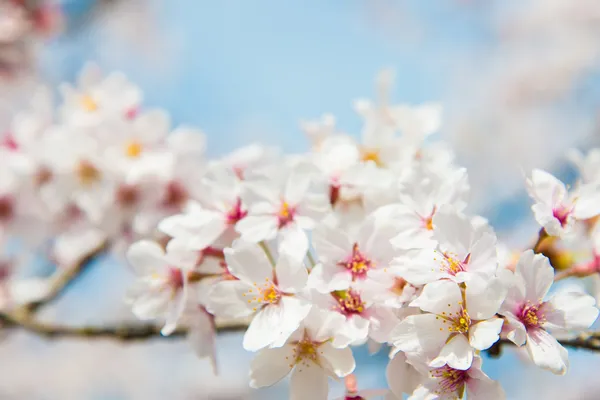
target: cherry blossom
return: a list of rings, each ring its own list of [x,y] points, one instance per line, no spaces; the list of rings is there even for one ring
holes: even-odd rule
[[[328,392],[328,376],[337,377],[345,377],[355,369],[355,362],[349,347],[339,349],[334,347],[330,342],[333,327],[330,316],[314,309],[307,317],[303,324],[293,333],[282,347],[264,349],[258,352],[251,364],[250,371],[250,386],[254,388],[270,386],[278,382],[291,372],[290,393],[289,400],[318,399],[326,399]]]
[[[565,374],[568,367],[567,350],[559,344],[557,340],[548,333],[547,329],[580,330],[588,328],[596,320],[599,312],[593,297],[579,292],[557,291],[548,300],[544,300],[548,293],[553,282],[554,272],[546,257],[536,254],[529,250],[523,253],[516,266],[514,286],[510,290],[500,312],[506,319],[508,338],[519,346],[525,345],[530,356],[534,363],[557,374]]]
[[[244,349],[251,351],[256,351],[268,346],[278,346],[285,342],[291,333],[296,330],[311,308],[311,303],[299,295],[305,286],[308,275],[307,271],[300,261],[285,253],[279,255],[276,265],[272,264],[269,257],[259,245],[240,241],[235,242],[234,247],[225,250],[225,258],[229,271],[237,280],[227,280],[217,283],[211,290],[209,300],[209,311],[217,316],[227,318],[241,318],[253,315],[252,321],[244,337]]]

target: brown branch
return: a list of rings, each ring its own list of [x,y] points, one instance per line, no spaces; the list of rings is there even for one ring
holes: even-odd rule
[[[107,326],[83,326],[77,327],[42,323],[29,319],[25,316],[0,314],[0,321],[5,329],[20,329],[25,331],[49,339],[68,338],[91,339],[110,339],[120,341],[140,341],[154,338],[173,339],[181,338],[187,335],[187,330],[182,328],[177,330],[167,337],[160,334],[161,327],[154,324],[143,324]],[[231,332],[242,331],[246,329],[248,325],[246,322],[222,322],[217,324],[216,328],[218,332]]]
[[[558,340],[561,345],[573,349],[582,349],[594,352],[600,352],[600,332],[585,332],[575,337]],[[495,358],[500,356],[502,353],[502,348],[507,345],[510,346],[516,346],[513,342],[507,339],[502,339],[495,343],[492,347],[487,350],[488,355]]]
[[[91,251],[74,265],[61,268],[62,272],[52,279],[51,287],[48,294],[43,299],[30,303],[22,305],[16,312],[18,314],[32,314],[39,308],[57,298],[69,284],[81,274],[92,259],[104,251],[105,251],[108,246],[108,242],[104,242]]]

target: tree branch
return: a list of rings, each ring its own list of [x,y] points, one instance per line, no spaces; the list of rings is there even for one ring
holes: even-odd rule
[[[575,337],[558,340],[561,345],[573,349],[582,349],[594,352],[600,352],[600,332],[585,332]],[[516,346],[513,342],[507,339],[501,339],[490,348],[487,351],[488,355],[495,358],[501,356],[503,346]]]
[[[16,312],[18,314],[30,314],[35,312],[39,308],[57,298],[68,285],[81,274],[92,259],[105,250],[108,246],[108,242],[104,242],[92,250],[74,265],[62,269],[61,273],[57,274],[52,280],[51,287],[48,294],[43,299],[30,303],[22,305]]]
[[[49,339],[68,338],[93,339],[110,339],[120,341],[140,341],[154,338],[169,339],[175,339],[183,337],[189,332],[185,329],[179,329],[168,336],[160,335],[161,327],[154,324],[143,324],[107,326],[85,326],[75,327],[71,326],[42,323],[29,319],[25,316],[0,314],[0,321],[5,329],[20,329],[28,332]],[[222,322],[217,324],[216,329],[219,332],[233,332],[245,330],[248,326],[247,322]]]

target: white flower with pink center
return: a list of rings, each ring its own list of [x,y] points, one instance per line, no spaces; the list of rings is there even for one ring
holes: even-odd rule
[[[355,234],[349,234],[337,228],[332,227],[329,223],[322,223],[315,228],[312,237],[319,263],[311,272],[309,285],[323,293],[339,290],[346,290],[355,282],[367,281],[386,274],[394,255],[394,250],[389,239],[395,235],[395,228],[372,215],[370,215],[358,228]]]
[[[128,294],[128,301],[132,306],[132,310],[136,317],[142,320],[153,320],[163,318],[166,322],[160,333],[166,336],[170,334],[176,329],[178,321],[185,308],[188,289],[188,272],[195,267],[198,257],[197,252],[184,250],[168,245],[166,253],[161,246],[154,242],[144,240],[136,242],[130,246],[127,252],[127,258],[134,271],[139,278]]]
[[[531,207],[537,221],[550,236],[560,236],[572,232],[575,221],[588,219],[600,215],[600,190],[598,183],[582,185],[569,192],[565,184],[546,171],[535,169],[532,173],[531,178],[527,180],[527,188],[530,196],[535,202]]]
[[[315,170],[311,165],[301,164],[294,167],[289,171],[277,172],[271,181],[259,181],[245,182],[245,189],[242,195],[242,200],[248,207],[248,215],[236,224],[236,228],[243,240],[256,243],[274,239],[279,236],[282,248],[287,252],[295,257],[304,257],[308,249],[308,239],[305,232],[314,228],[316,221],[325,216],[330,209],[328,196],[325,190],[311,191]]]
[[[415,255],[411,253],[407,256],[400,256],[393,263],[403,278],[415,285],[420,285],[436,281],[440,279],[449,279],[458,283],[467,281],[475,276],[486,277],[493,276],[497,269],[496,235],[486,226],[477,225],[469,218],[451,207],[443,206],[433,215],[433,239],[437,243],[437,247],[427,247],[422,249]]]
[[[507,337],[516,344],[520,346],[525,344],[528,352],[534,363],[557,374],[565,374],[568,368],[568,354],[566,349],[553,337],[548,333],[546,329],[556,329],[574,331],[587,329],[593,324],[597,317],[599,312],[593,297],[580,292],[560,291],[551,296],[548,300],[544,300],[549,291],[554,279],[554,271],[546,257],[529,250],[522,254],[517,264],[514,276],[514,285],[509,291],[506,299],[501,308],[500,313],[506,320]]]
[[[315,292],[312,297],[313,303],[322,309],[332,313],[337,328],[332,342],[335,347],[344,347],[350,345],[360,345],[365,343],[369,338],[378,343],[384,343],[388,341],[390,333],[399,321],[391,308],[381,306],[373,301],[373,292],[364,291],[355,286],[346,290],[340,290],[325,294]]]
[[[263,349],[256,356],[250,365],[250,387],[257,388],[272,386],[291,373],[289,400],[328,399],[328,377],[344,377],[351,373],[356,366],[350,347],[338,349],[331,344],[332,332],[334,325],[331,316],[319,310],[313,309],[304,322],[289,338],[283,346],[276,348]]]
[[[234,247],[225,249],[225,258],[229,271],[237,280],[225,280],[218,283],[211,290],[208,303],[208,310],[218,317],[235,319],[251,317],[253,318],[244,336],[243,345],[247,351],[256,351],[268,346],[281,346],[298,327],[312,307],[309,301],[299,296],[306,284],[308,273],[302,261],[294,258],[286,253],[280,253],[276,265],[272,265],[270,258],[260,245],[239,240],[234,243]]]
[[[419,357],[408,355],[406,362],[402,354],[398,354],[390,363],[403,363],[407,366],[403,369],[413,369],[421,375],[415,378],[414,371],[410,373],[413,383],[416,380],[420,381],[417,387],[410,393],[409,400],[428,400],[441,399],[445,400],[462,399],[466,395],[469,400],[503,400],[506,396],[500,384],[487,376],[482,370],[482,357],[476,356],[468,369],[464,370],[452,368],[448,365],[432,368],[423,363]],[[402,398],[402,392],[394,391],[396,385],[391,383],[391,387],[397,397]],[[388,379],[398,378],[388,374]]]
[[[229,245],[236,236],[235,227],[238,222],[245,218],[248,212],[240,197],[241,189],[240,182],[233,172],[220,166],[211,168],[209,178],[205,179],[201,188],[201,195],[197,196],[197,201],[189,201],[184,213],[171,216],[164,219],[158,224],[158,229],[178,241],[184,242],[192,249],[201,250],[218,241]]]
[[[447,171],[443,174],[423,166],[419,166],[411,170],[407,177],[401,181],[398,201],[383,208],[379,212],[388,212],[388,218],[392,219],[399,233],[392,241],[393,245],[400,249],[414,249],[435,245],[433,238],[433,218],[437,211],[444,205],[452,206],[457,212],[462,212],[466,205],[466,197],[469,191],[466,170],[461,168]]]
[[[476,350],[485,350],[498,341],[503,322],[496,314],[505,296],[504,288],[497,279],[486,283],[482,280],[472,280],[466,284],[466,289],[462,289],[458,284],[449,280],[440,280],[426,285],[418,298],[409,305],[413,307],[418,307],[425,313],[406,317],[392,332],[392,341],[397,348],[405,352],[421,354],[430,359],[429,366],[440,367],[447,364],[453,368],[465,370],[470,367]]]

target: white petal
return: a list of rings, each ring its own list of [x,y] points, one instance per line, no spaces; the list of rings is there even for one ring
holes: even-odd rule
[[[398,352],[390,361],[386,369],[386,375],[388,384],[390,389],[397,398],[402,399],[404,394],[409,394],[413,392],[420,383],[422,376],[416,371],[412,365],[406,362],[406,355],[402,352]]]
[[[218,317],[235,319],[249,316],[255,312],[256,302],[249,302],[249,299],[255,295],[248,293],[252,287],[241,281],[223,281],[214,285],[210,291],[208,298],[208,303],[207,307],[212,314]]]
[[[339,377],[343,377],[353,372],[355,367],[355,362],[352,351],[349,347],[339,349],[332,346],[333,345],[328,342],[318,347],[319,357],[326,361],[327,368],[334,374]]]
[[[291,345],[288,345],[278,348],[260,350],[250,364],[250,387],[255,388],[259,388],[273,385],[285,377],[292,369],[295,358],[295,347]]]
[[[265,307],[256,314],[252,320],[243,338],[243,346],[245,350],[254,352],[271,345],[282,333],[282,322],[283,318],[282,309],[278,304],[273,304]]]
[[[263,249],[258,245],[236,241],[234,248],[226,248],[224,252],[227,265],[231,273],[239,279],[251,285],[257,284],[261,285],[268,280],[272,281],[274,272],[271,264]]]
[[[301,229],[297,223],[292,223],[280,230],[280,250],[288,254],[297,260],[303,260],[306,255],[309,248],[309,244],[307,236],[303,229]]]
[[[315,172],[309,164],[303,164],[295,167],[291,172],[286,183],[283,196],[286,201],[293,205],[299,204],[304,198],[310,186],[312,173]]]
[[[307,362],[307,363],[297,365],[292,373],[290,385],[290,395],[289,400],[327,400],[328,392],[328,383],[327,376],[321,368],[312,362]]]
[[[450,206],[442,206],[434,215],[432,221],[434,228],[434,238],[438,241],[445,251],[449,251],[456,254],[461,258],[465,258],[470,249],[471,241],[474,230],[470,220],[464,215],[458,212]]]
[[[592,296],[579,292],[569,292],[561,291],[552,296],[548,303],[544,304],[542,311],[547,322],[556,328],[582,330],[589,328],[597,319],[599,311],[596,305],[596,301]]]
[[[467,284],[466,293],[467,312],[472,319],[481,320],[490,318],[497,313],[506,296],[506,288],[498,278],[490,278],[486,280],[475,275]]]
[[[182,315],[186,305],[187,299],[188,286],[187,282],[184,282],[182,290],[177,290],[174,298],[170,301],[166,316],[166,321],[164,326],[161,330],[161,334],[164,336],[167,336],[174,332],[177,326],[177,324]]]
[[[165,267],[164,252],[160,245],[154,242],[146,240],[142,240],[134,243],[130,246],[127,252],[127,258],[136,273],[141,276],[149,275],[161,270]]]
[[[502,329],[503,319],[499,318],[491,318],[493,319],[478,322],[469,328],[469,341],[472,347],[478,350],[486,350],[499,340],[499,335]]]
[[[504,311],[500,313],[505,317],[506,321],[504,325],[505,329],[507,333],[507,338],[518,346],[524,345],[527,339],[527,333],[526,328],[522,322],[511,312],[507,311]]]
[[[466,392],[469,400],[504,400],[506,397],[505,393],[499,382],[493,380],[486,376],[483,378],[479,377],[476,379],[469,379],[466,383]]]
[[[353,244],[344,232],[338,229],[334,229],[324,222],[315,228],[312,234],[312,241],[319,258],[322,262],[335,263],[339,262],[352,253],[352,246]]]
[[[462,307],[462,294],[460,288],[455,282],[447,280],[443,280],[426,284],[420,296],[410,304],[413,307],[419,307],[424,311],[440,315],[443,313],[456,313],[460,311]]]
[[[548,258],[541,254],[534,254],[532,250],[526,250],[521,256],[517,264],[515,274],[517,279],[522,279],[525,284],[526,299],[535,304],[541,302],[549,290],[554,280],[554,271],[549,262]]]
[[[436,353],[441,349],[449,335],[447,328],[435,314],[424,314],[422,315],[415,315],[406,317],[392,332],[391,337],[394,345],[404,352],[417,352]]]
[[[259,242],[265,240],[271,240],[277,235],[278,227],[278,220],[276,216],[272,215],[259,215],[261,216],[248,215],[236,224],[236,229],[241,235],[244,240],[252,242]]]
[[[555,205],[561,201],[566,195],[566,189],[564,184],[559,180],[548,172],[538,169],[534,169],[531,176],[531,180],[528,180],[528,190],[531,197],[538,201],[551,205]]]
[[[301,323],[306,317],[310,311],[312,306],[308,300],[290,296],[285,296],[280,300],[281,314],[281,320],[278,326],[272,329],[279,332],[278,336],[271,344],[271,346],[276,347],[282,346],[287,341],[291,334],[297,330]]]
[[[431,361],[429,365],[438,368],[446,364],[453,368],[461,370],[468,370],[473,361],[474,353],[473,349],[470,345],[468,340],[465,335],[459,334],[450,340],[442,349],[438,357]]]
[[[539,328],[528,330],[528,336],[526,346],[529,354],[533,362],[541,368],[549,370],[558,375],[563,375],[567,372],[568,366],[568,352],[563,346],[559,344],[557,340],[544,330]]]
[[[285,253],[280,253],[276,266],[276,272],[278,287],[283,291],[287,293],[296,293],[302,290],[306,286],[308,278],[308,272],[302,261],[295,258]]]

